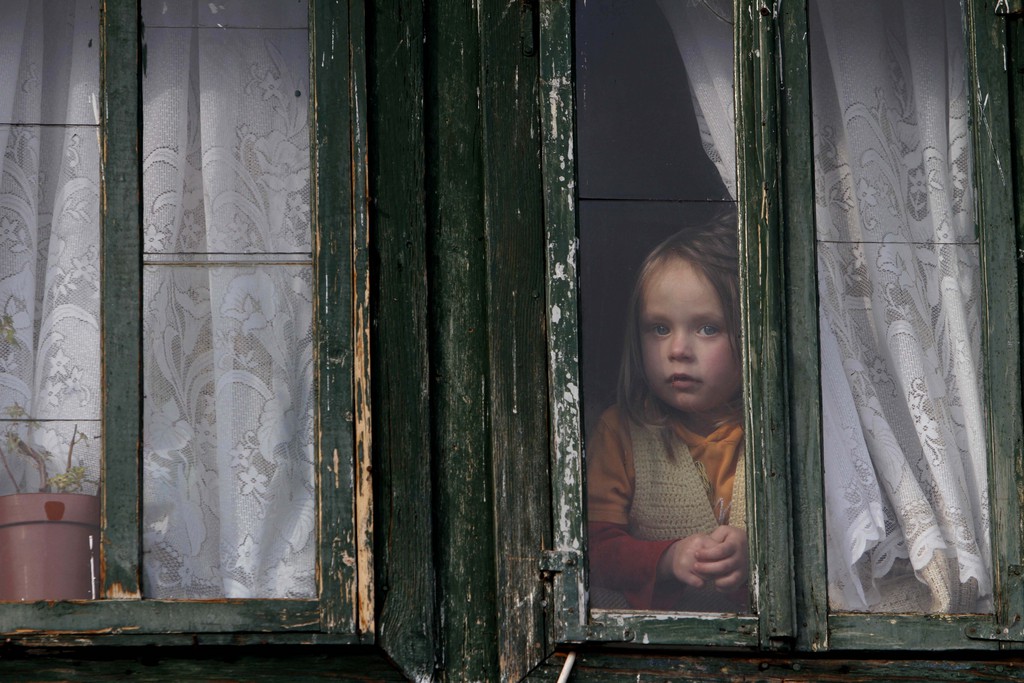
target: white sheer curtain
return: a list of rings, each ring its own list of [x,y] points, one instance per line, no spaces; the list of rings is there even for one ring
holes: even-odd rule
[[[733,28],[731,0],[657,0],[671,28],[684,63],[703,146],[710,160],[714,163],[730,196],[736,199],[735,113],[733,79]]]
[[[49,476],[62,473],[72,434],[97,435],[100,412],[99,315],[99,156],[96,104],[99,84],[98,8],[96,0],[5,0],[0,7],[0,275],[0,316],[5,334],[0,334],[0,419],[22,412],[33,422],[0,424],[0,434],[15,426],[28,444],[57,455],[49,464]],[[23,458],[11,457],[0,471],[0,494],[38,491],[42,486],[36,469]],[[95,492],[98,476],[100,439],[76,444],[74,464],[87,466],[88,492]]]
[[[171,3],[154,0],[143,3],[148,63],[143,82],[143,213],[146,266],[144,277],[145,446],[144,535],[146,591],[151,596],[181,598],[246,597],[311,597],[315,595],[315,520],[313,458],[312,296],[307,8],[304,2]]]
[[[316,548],[313,455],[312,293],[307,2],[224,0],[214,3],[144,0],[146,58],[143,91],[144,379],[144,466],[143,505],[144,591],[151,598],[314,597]],[[3,0],[0,11],[0,316],[14,336],[0,335],[0,410],[16,405],[41,422],[28,435],[38,446],[63,454],[74,430],[97,436],[101,406],[99,324],[99,175],[98,119],[99,9],[97,0]],[[0,494],[38,486],[31,467],[0,469]],[[101,438],[75,447],[93,482],[98,478]]]
[[[978,249],[971,216],[972,187],[961,8],[952,0],[922,13],[917,2],[859,2],[811,1],[811,35],[821,336],[822,394],[830,606],[836,610],[898,612],[991,611],[991,568],[980,354]],[[732,87],[731,26],[723,26],[732,3],[720,0],[659,0],[681,49],[706,145],[727,182],[735,178],[733,115],[723,115]]]
[[[980,345],[979,254],[972,213],[973,198],[964,33],[959,2],[946,1],[922,13],[919,2],[820,2],[812,5],[812,56],[819,274],[824,385],[823,402],[832,428],[825,441],[830,587],[832,608],[862,611],[962,612],[991,610],[991,569]]]

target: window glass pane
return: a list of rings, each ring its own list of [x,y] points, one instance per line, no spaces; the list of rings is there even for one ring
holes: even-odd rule
[[[256,3],[144,3],[148,65],[143,80],[144,357],[145,417],[143,536],[145,595],[180,599],[313,597],[315,593],[315,521],[313,425],[312,263],[310,210],[309,51],[306,3]]]
[[[973,195],[964,30],[959,2],[936,3],[935,11],[921,12],[919,3],[876,0],[854,4],[821,0],[811,3],[811,34],[825,472],[830,606],[833,610],[928,613],[987,612],[993,608],[981,362],[979,250],[972,212]]]
[[[750,611],[748,577],[736,207],[731,2],[693,2],[576,3],[577,22],[581,200],[579,210],[580,229],[582,355],[591,603],[595,608],[744,613]]]
[[[99,11],[95,0],[10,0],[0,5],[0,318],[0,506],[0,600],[85,599],[95,597],[93,552],[98,540],[99,509],[97,491],[100,467],[99,256]],[[56,566],[40,548],[62,547],[62,562]]]
[[[677,0],[608,0],[597,3],[576,3],[578,173],[580,198],[660,199],[665,200],[727,200],[733,198],[735,157],[731,137],[733,129],[731,6],[723,2],[711,2],[706,16],[694,20],[686,6],[694,3]]]

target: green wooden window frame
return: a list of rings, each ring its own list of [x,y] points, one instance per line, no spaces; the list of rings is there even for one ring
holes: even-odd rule
[[[829,649],[922,650],[1015,648],[1024,642],[1024,588],[1021,531],[1022,442],[1020,320],[1021,293],[1016,256],[1019,242],[1010,170],[1016,167],[1020,186],[1023,153],[1012,145],[1010,81],[1005,61],[1015,45],[1020,60],[1020,26],[997,14],[997,3],[965,0],[978,225],[980,230],[984,297],[984,351],[996,611],[993,615],[909,615],[829,613],[825,564],[821,418],[807,2],[737,0],[734,5],[738,193],[744,335],[748,514],[755,616],[713,617],[603,611],[589,615],[586,590],[584,509],[577,303],[577,236],[574,133],[573,11],[571,0],[560,0],[542,5],[540,50],[544,106],[543,155],[548,255],[549,356],[553,486],[553,549],[545,553],[541,569],[552,578],[554,640],[563,643],[669,644],[819,651]]]
[[[369,349],[364,4],[337,0],[310,0],[311,141],[315,356],[317,401],[315,454],[318,513],[318,598],[309,600],[275,599],[180,601],[143,599],[140,583],[141,553],[142,334],[141,149],[141,83],[145,66],[144,29],[136,0],[106,0],[100,4],[101,66],[101,270],[104,443],[100,573],[101,600],[48,603],[7,603],[0,605],[0,633],[25,641],[53,642],[54,633],[107,644],[146,642],[216,642],[351,643],[372,641],[374,629],[369,407]]]

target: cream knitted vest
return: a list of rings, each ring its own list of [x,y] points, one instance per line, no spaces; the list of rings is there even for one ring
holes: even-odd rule
[[[674,457],[670,455],[661,435],[661,429],[630,424],[635,474],[634,493],[629,515],[630,534],[643,540],[667,540],[681,538],[697,533],[710,533],[718,526],[703,479],[690,454],[688,446],[671,431],[671,444]],[[746,529],[744,457],[740,457],[737,463],[729,521],[730,525]]]
[[[634,494],[629,513],[630,534],[642,540],[669,540],[682,538],[698,533],[710,533],[718,526],[703,478],[692,458],[688,446],[672,432],[671,436],[672,458],[662,438],[660,429],[630,424],[635,476]],[[686,588],[681,602],[673,607],[677,611],[711,612],[748,612],[748,607],[709,587],[700,589]],[[744,457],[740,457],[737,463],[729,521],[732,526],[746,528]],[[612,591],[601,590],[596,604],[611,608],[626,607],[625,597]]]

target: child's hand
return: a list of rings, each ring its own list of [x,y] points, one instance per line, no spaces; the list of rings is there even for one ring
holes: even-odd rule
[[[695,553],[695,562],[692,566],[692,571],[707,580],[712,581],[715,588],[720,591],[729,591],[744,586],[748,580],[749,564],[747,535],[745,530],[727,525],[720,525],[708,536],[714,543],[701,545]]]
[[[715,546],[720,545],[719,541],[713,540],[712,536],[704,534],[695,534],[676,541],[663,554],[658,565],[658,577],[664,579],[673,579],[698,589],[704,585],[705,577],[701,572],[696,571],[699,554],[703,551],[711,552]]]
[[[660,559],[658,567],[659,578],[672,578],[687,585],[697,588],[703,587],[706,581],[711,581],[716,590],[727,592],[743,587],[747,581],[749,567],[747,537],[745,530],[722,524],[710,534],[694,534],[673,543]]]

